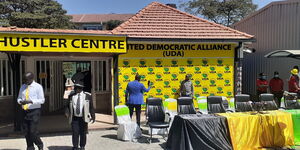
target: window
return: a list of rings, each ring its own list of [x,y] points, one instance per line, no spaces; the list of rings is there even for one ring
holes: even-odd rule
[[[110,59],[108,60],[96,61],[94,62],[95,66],[94,73],[95,77],[94,80],[95,78],[94,84],[95,82],[95,91],[98,92],[111,91],[111,82],[110,75],[111,71],[110,69],[111,61]]]
[[[86,30],[102,30],[102,25],[83,25],[83,29]]]
[[[0,59],[0,92],[0,96],[13,96],[13,86],[14,82],[13,77],[13,73],[9,65],[9,60],[7,59]],[[22,77],[25,72],[25,61],[23,60],[21,60],[20,67],[20,84],[22,84]]]
[[[50,92],[50,61],[48,60],[37,60],[35,66],[36,64],[36,82],[42,85],[44,89],[45,92]]]

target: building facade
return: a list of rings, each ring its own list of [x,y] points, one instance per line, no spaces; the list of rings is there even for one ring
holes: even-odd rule
[[[9,66],[9,59],[7,55],[16,53],[21,55],[20,75],[26,71],[32,71],[36,76],[36,81],[43,85],[47,101],[44,106],[45,114],[59,111],[63,106],[64,76],[68,78],[73,75],[78,67],[91,73],[91,91],[96,109],[100,113],[113,114],[113,106],[125,103],[124,92],[128,82],[133,81],[136,73],[142,74],[142,83],[146,84],[147,79],[153,83],[151,91],[145,95],[145,99],[149,97],[160,97],[164,100],[168,98],[177,98],[179,85],[186,74],[191,74],[195,90],[194,97],[216,95],[232,98],[239,87],[237,75],[239,63],[239,53],[243,53],[243,42],[253,42],[253,36],[191,15],[180,11],[174,8],[154,1],[118,27],[111,31],[35,29],[9,28],[0,28],[1,35],[0,44],[1,48],[0,67],[3,71],[0,75],[1,82],[0,111],[10,113],[15,109],[12,88],[15,83],[11,81],[12,77],[12,70]],[[35,37],[42,40],[41,47],[36,47],[19,48],[14,46],[6,48],[2,41],[7,40],[8,35],[13,36],[12,40],[16,40],[20,37],[26,38]],[[54,42],[58,37],[65,38],[58,44]],[[69,43],[72,48],[65,48]],[[1,119],[8,116],[4,114]],[[53,47],[46,45],[50,43]],[[32,41],[28,43],[34,45]]]

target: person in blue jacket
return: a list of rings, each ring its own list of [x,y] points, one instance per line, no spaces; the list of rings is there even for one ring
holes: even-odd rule
[[[143,103],[144,105],[144,100],[143,96],[144,92],[148,92],[150,89],[150,81],[148,81],[148,88],[144,88],[146,87],[141,83],[140,82],[141,76],[138,74],[136,74],[135,79],[134,81],[128,83],[126,90],[125,97],[125,101],[129,108],[130,112],[130,116],[132,119],[133,112],[135,107],[136,115],[136,120],[139,127],[140,125],[141,106]]]

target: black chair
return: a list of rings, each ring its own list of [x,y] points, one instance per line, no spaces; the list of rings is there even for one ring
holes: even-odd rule
[[[197,113],[194,107],[193,101],[192,97],[179,97],[177,100],[177,110],[178,114],[195,114]]]
[[[253,111],[253,110],[250,99],[250,95],[244,94],[240,94],[242,95],[235,95],[235,111],[238,112],[242,112]]]
[[[158,128],[162,129],[165,128],[168,135],[168,132],[169,122],[166,122],[165,119],[165,115],[168,113],[165,113],[162,102],[162,99],[160,98],[147,98],[146,101],[146,115],[148,122],[148,124],[150,128],[150,138],[149,143],[151,143],[152,139],[152,129],[154,128]],[[165,135],[164,133],[164,137],[165,139]]]
[[[288,93],[284,95],[284,99],[285,109],[300,109],[300,105],[298,101],[297,100],[297,93]]]
[[[278,110],[278,107],[275,101],[274,100],[274,95],[272,94],[266,93],[262,93],[264,94],[260,94],[259,97],[260,102],[264,103],[263,104],[263,110]]]
[[[226,110],[223,104],[223,101],[221,96],[208,96],[207,99],[207,105],[208,113],[219,113],[232,112],[234,112],[230,110]]]

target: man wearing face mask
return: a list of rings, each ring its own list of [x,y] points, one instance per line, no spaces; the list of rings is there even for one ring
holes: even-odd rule
[[[267,93],[268,87],[267,75],[263,73],[261,73],[260,72],[259,77],[256,82],[257,92],[257,97],[256,101],[259,101],[259,95],[263,93]]]
[[[280,107],[280,101],[283,96],[283,89],[284,83],[282,79],[280,77],[279,79],[279,74],[276,70],[274,73],[274,76],[270,81],[269,85],[270,91],[273,95],[274,93],[275,101],[278,107]]]
[[[23,129],[25,133],[25,135],[27,146],[27,150],[33,150],[35,149],[34,144],[37,145],[37,146],[39,150],[43,150],[43,143],[39,135],[38,134],[38,126],[41,114],[41,106],[45,101],[43,87],[39,84],[34,81],[34,74],[30,72],[25,73],[25,74],[23,78],[25,83],[21,86],[17,100],[18,103],[22,106],[24,118],[23,123]]]
[[[296,93],[298,94],[298,98],[299,98],[299,90],[300,92],[299,83],[298,70],[296,69],[292,69],[291,72],[291,76],[288,83],[289,91],[289,92]]]

